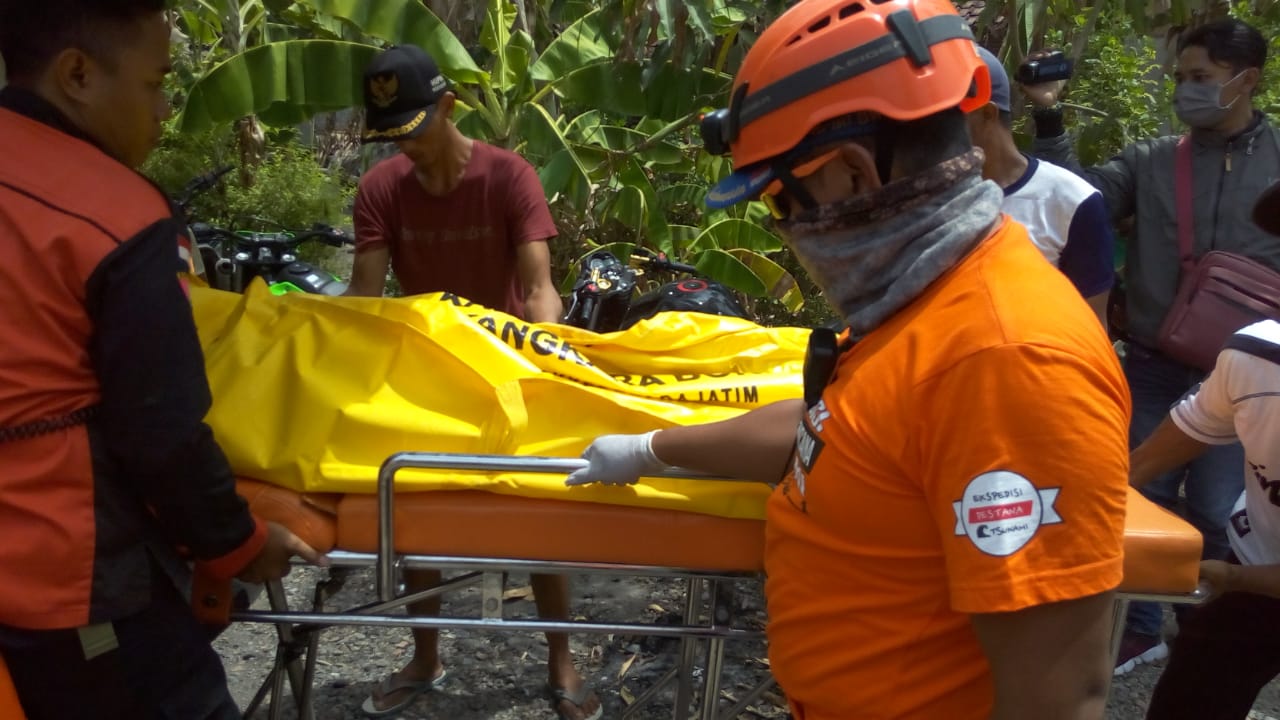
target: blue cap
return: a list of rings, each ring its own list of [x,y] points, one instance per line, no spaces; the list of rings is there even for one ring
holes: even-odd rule
[[[714,210],[729,207],[743,201],[756,199],[776,177],[773,167],[766,162],[757,164],[753,167],[743,169],[733,173],[714,186],[706,193],[706,205]]]
[[[995,55],[982,46],[978,46],[978,53],[990,71],[991,85],[991,95],[990,102],[1003,112],[1011,112],[1011,90],[1010,81],[1004,66]]]

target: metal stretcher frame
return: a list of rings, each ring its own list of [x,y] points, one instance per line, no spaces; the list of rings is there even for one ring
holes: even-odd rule
[[[274,623],[280,638],[274,668],[245,712],[246,719],[253,714],[270,691],[272,698],[270,718],[282,718],[284,681],[289,680],[300,720],[312,719],[311,696],[319,634],[326,627],[345,625],[381,627],[443,628],[509,632],[560,632],[584,634],[618,633],[680,638],[681,646],[678,665],[629,705],[622,718],[632,715],[674,680],[677,684],[673,719],[686,720],[697,689],[693,674],[698,642],[707,641],[702,698],[696,716],[699,720],[726,720],[735,717],[775,684],[770,676],[722,713],[718,710],[725,640],[759,639],[761,631],[733,628],[729,611],[733,580],[760,577],[758,573],[730,572],[631,564],[400,554],[395,551],[394,488],[396,474],[405,469],[442,469],[462,471],[569,473],[586,466],[586,460],[571,458],[526,457],[404,452],[390,456],[379,470],[377,487],[378,533],[377,553],[330,552],[331,574],[317,583],[312,612],[289,611],[282,586],[277,582],[267,587],[271,611],[244,611],[232,614],[232,622]],[[533,619],[509,620],[502,618],[502,574],[509,571],[568,574],[602,574],[686,578],[685,624],[608,623]],[[388,614],[410,603],[451,592],[478,583],[482,588],[482,607],[480,619],[408,616]],[[324,602],[342,583],[344,569],[375,567],[378,601],[337,613],[324,612]],[[1198,605],[1210,595],[1203,584],[1188,593],[1118,592],[1114,610],[1111,649],[1113,664],[1118,655],[1129,603],[1136,600]],[[459,570],[465,574],[413,595],[402,595],[396,579],[400,569]],[[674,470],[663,476],[727,480]]]
[[[525,457],[403,452],[390,456],[379,469],[377,488],[378,512],[378,543],[376,554],[330,551],[330,575],[317,581],[311,612],[290,610],[280,581],[268,585],[269,612],[248,610],[232,613],[231,621],[275,624],[279,637],[276,657],[270,674],[245,710],[244,717],[251,717],[270,693],[270,719],[283,718],[284,682],[289,681],[299,720],[313,719],[312,690],[320,632],[329,627],[344,625],[375,627],[441,628],[509,632],[560,632],[578,634],[624,634],[679,638],[681,642],[678,662],[668,673],[629,704],[622,717],[630,717],[675,680],[676,688],[673,719],[687,720],[696,692],[695,665],[699,642],[706,640],[705,669],[700,702],[696,715],[699,720],[718,720],[736,717],[775,685],[770,675],[722,713],[718,713],[725,640],[762,639],[763,631],[733,627],[731,614],[733,581],[758,577],[758,573],[719,571],[650,565],[402,554],[395,552],[394,487],[396,474],[405,469],[442,469],[464,471],[529,472],[566,475],[587,465],[586,460],[571,458]],[[682,625],[533,619],[507,620],[502,617],[503,574],[510,571],[558,574],[596,574],[682,578],[687,581]],[[410,604],[476,584],[481,584],[482,606],[480,619],[394,615],[389,613]],[[375,567],[378,601],[337,613],[324,612],[324,603],[345,582],[344,569]],[[412,595],[404,595],[396,577],[402,569],[462,570],[464,574]],[[673,469],[661,476],[725,480]]]
[[[1210,588],[1202,582],[1194,591],[1182,594],[1149,593],[1131,592],[1118,592],[1114,605],[1110,652],[1112,668],[1117,664],[1120,648],[1127,622],[1128,609],[1131,602],[1142,601],[1175,604],[1198,605],[1206,601],[1210,596]]]

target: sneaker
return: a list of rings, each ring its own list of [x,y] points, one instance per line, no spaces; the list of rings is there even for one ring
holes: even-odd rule
[[[1122,638],[1113,673],[1114,677],[1129,673],[1139,665],[1162,660],[1168,657],[1169,649],[1167,645],[1160,636],[1153,636],[1126,630]]]

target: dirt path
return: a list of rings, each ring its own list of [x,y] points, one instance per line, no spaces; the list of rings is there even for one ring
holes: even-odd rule
[[[451,676],[441,690],[422,697],[397,717],[414,720],[552,720],[556,717],[544,695],[546,644],[540,635],[529,633],[486,633],[443,630],[440,649]],[[413,652],[407,629],[335,628],[324,632],[315,683],[317,720],[363,719],[359,706],[378,680],[404,663]],[[579,666],[605,702],[605,718],[619,718],[625,706],[671,668],[678,654],[677,641],[653,638],[577,635],[571,642]],[[601,621],[672,622],[683,607],[683,583],[668,579],[583,576],[573,579],[575,615]],[[244,624],[232,627],[217,641],[237,702],[246,706],[267,671],[275,651],[275,634],[269,626]],[[768,676],[763,642],[727,643],[722,697],[736,698]],[[1141,718],[1159,672],[1160,665],[1140,668],[1113,683],[1106,720],[1136,720]],[[756,583],[738,583],[737,610],[740,626],[762,627],[764,605]],[[331,601],[330,608],[350,607],[373,600],[373,573],[363,570],[352,577],[344,590]],[[534,607],[527,590],[527,577],[516,574],[507,579],[506,617],[534,615]],[[315,570],[298,570],[285,583],[292,607],[308,607]],[[446,599],[444,613],[464,617],[478,617],[480,593],[474,586]],[[773,691],[739,717],[770,720],[788,717],[783,699]],[[1255,705],[1256,718],[1280,718],[1280,690],[1274,682]],[[631,716],[637,720],[671,719],[671,693],[667,690],[658,700]],[[259,711],[254,718],[267,718],[266,711]],[[264,598],[254,607],[266,607]]]

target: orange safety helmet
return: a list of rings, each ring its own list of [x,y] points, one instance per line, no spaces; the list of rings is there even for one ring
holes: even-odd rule
[[[713,154],[732,153],[736,172],[708,192],[707,203],[713,207],[726,207],[756,195],[779,175],[775,169],[780,159],[797,154],[814,128],[828,121],[858,113],[870,113],[896,121],[912,121],[955,107],[967,112],[987,104],[990,96],[990,72],[979,57],[971,30],[949,0],[801,0],[767,28],[747,54],[734,82],[729,108],[704,115],[701,130],[706,149]],[[868,133],[875,125],[858,132],[857,123],[845,123],[842,137]],[[828,143],[841,138],[823,138]]]

